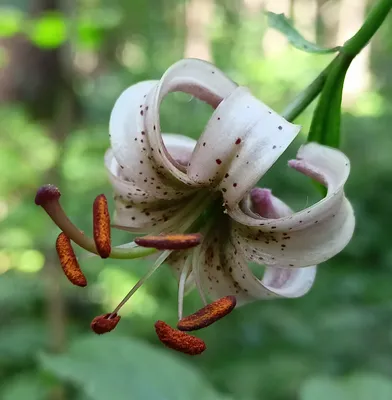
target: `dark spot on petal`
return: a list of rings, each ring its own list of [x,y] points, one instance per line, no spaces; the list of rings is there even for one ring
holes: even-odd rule
[[[283,129],[282,126],[278,126],[278,129],[281,130]]]
[[[235,142],[236,146],[237,145],[241,143],[241,138],[238,138]]]
[[[237,187],[237,183],[233,183],[233,187]]]

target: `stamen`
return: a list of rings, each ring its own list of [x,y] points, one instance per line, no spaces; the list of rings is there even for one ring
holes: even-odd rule
[[[167,258],[170,255],[171,251],[164,251],[156,261],[151,270],[147,272],[147,274],[140,279],[124,298],[118,305],[110,315],[110,317],[118,313],[118,312],[127,302],[138,289],[145,283],[162,264]]]
[[[195,281],[196,287],[198,291],[200,297],[204,305],[207,305],[207,300],[201,283],[200,270],[200,259],[199,261],[200,256],[200,252],[198,251],[193,251],[192,260],[192,269]]]
[[[86,236],[69,220],[59,202],[61,194],[58,188],[53,185],[44,185],[38,189],[35,199],[35,203],[43,208],[55,223],[65,234],[70,239],[81,247],[93,253],[97,253],[95,246],[94,241]]]
[[[178,298],[178,319],[180,320],[182,319],[183,311],[183,302],[185,285],[188,274],[191,264],[191,257],[188,257],[182,270],[181,273],[179,281]]]
[[[97,334],[103,334],[111,331],[116,327],[119,322],[121,318],[122,317],[114,313],[106,313],[108,314],[101,315],[94,318],[91,323],[91,329]]]
[[[172,349],[186,354],[193,355],[197,355],[202,353],[206,349],[206,345],[202,339],[196,337],[174,329],[164,322],[162,321],[157,321],[155,324],[155,329],[158,337],[161,342],[166,346]]]
[[[82,271],[81,270],[73,249],[71,243],[70,239],[64,233],[60,233],[56,241],[56,250],[64,273],[70,282],[77,286],[84,287],[87,285],[87,281]]]
[[[102,258],[106,258],[109,257],[111,250],[111,237],[110,218],[106,196],[102,194],[97,196],[94,202],[93,207],[93,227],[94,239],[97,251]]]
[[[192,331],[201,329],[206,327],[212,324],[227,315],[235,308],[236,302],[236,298],[233,296],[226,296],[204,307],[195,313],[184,318],[179,321],[177,325],[177,328],[182,331]]]
[[[191,234],[173,234],[153,236],[146,236],[139,238],[135,238],[135,243],[143,247],[154,248],[160,250],[184,250],[192,248],[200,244],[202,239],[201,234],[197,233]]]

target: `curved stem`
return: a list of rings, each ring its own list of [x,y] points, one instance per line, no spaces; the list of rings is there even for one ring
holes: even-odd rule
[[[374,35],[386,18],[392,8],[392,0],[380,0],[370,11],[363,25],[354,36],[345,43],[341,50],[341,52],[350,56],[354,58],[367,44]]]
[[[337,65],[337,58],[345,60],[340,62],[341,66],[347,70],[349,64],[367,44],[377,31],[388,15],[392,8],[392,0],[380,0],[372,9],[366,18],[364,23],[357,33],[340,48],[339,54],[316,78],[313,82],[309,85],[296,97],[292,103],[287,106],[282,115],[287,120],[291,122],[295,120],[313,101],[319,95],[323,89],[328,76],[331,71],[332,67]]]
[[[285,109],[282,114],[282,115],[286,120],[291,122],[295,120],[313,101],[319,94],[323,88],[325,83],[332,64],[332,61],[316,78],[313,82],[302,91],[296,97]]]

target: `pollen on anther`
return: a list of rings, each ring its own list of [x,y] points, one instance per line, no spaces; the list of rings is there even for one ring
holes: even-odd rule
[[[87,281],[82,271],[81,270],[69,238],[62,232],[57,238],[56,243],[56,249],[60,262],[62,268],[64,273],[70,282],[77,286],[84,287],[87,285]]]
[[[177,329],[184,331],[191,331],[201,329],[206,327],[212,324],[227,315],[235,308],[236,304],[236,298],[233,296],[226,296],[204,307],[195,313],[188,316],[180,320],[177,325]]]
[[[238,138],[235,143],[237,145],[241,143],[241,138]]]
[[[94,202],[93,207],[93,227],[94,239],[97,250],[99,254],[103,258],[109,257],[111,250],[111,237],[110,218],[107,201],[106,197],[102,194],[97,196]]]
[[[155,324],[155,329],[158,337],[161,342],[166,346],[172,349],[186,354],[193,355],[198,355],[205,351],[206,346],[203,340],[194,336],[188,334],[184,332],[174,329],[167,324],[163,321],[157,321]]]
[[[202,238],[201,234],[197,233],[190,234],[177,234],[159,235],[155,236],[151,235],[137,238],[134,240],[137,245],[144,247],[150,248],[154,248],[160,250],[183,250],[195,247],[201,243]]]
[[[216,162],[219,166],[222,162],[221,159],[216,159]]]
[[[91,329],[97,334],[103,334],[111,331],[116,327],[119,322],[121,318],[122,317],[116,314],[117,313],[111,314],[113,313],[106,313],[108,314],[101,315],[94,318],[91,323]]]

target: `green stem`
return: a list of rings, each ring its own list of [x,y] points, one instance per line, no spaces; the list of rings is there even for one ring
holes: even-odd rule
[[[346,42],[341,50],[341,52],[350,56],[353,58],[364,48],[379,28],[386,18],[388,14],[392,8],[392,0],[379,0],[377,4],[371,9],[363,25],[353,37]]]
[[[282,114],[285,119],[291,122],[295,120],[313,101],[322,91],[328,76],[332,70],[332,66],[336,68],[337,64],[346,70],[351,62],[367,44],[377,31],[386,18],[392,7],[392,0],[379,0],[377,4],[372,8],[364,23],[357,33],[340,48],[340,54],[318,75],[316,79],[295,98],[292,103],[288,105]],[[340,62],[335,61],[339,58]]]
[[[148,256],[156,252],[157,252],[157,250],[153,248],[147,248],[138,246],[131,249],[127,248],[123,248],[119,247],[113,248],[111,252],[109,257],[113,259],[134,259]]]
[[[331,67],[332,61],[316,78],[315,80],[300,93],[296,97],[285,109],[282,114],[282,115],[286,120],[291,122],[295,120],[313,101],[319,94],[323,88],[327,77]]]

